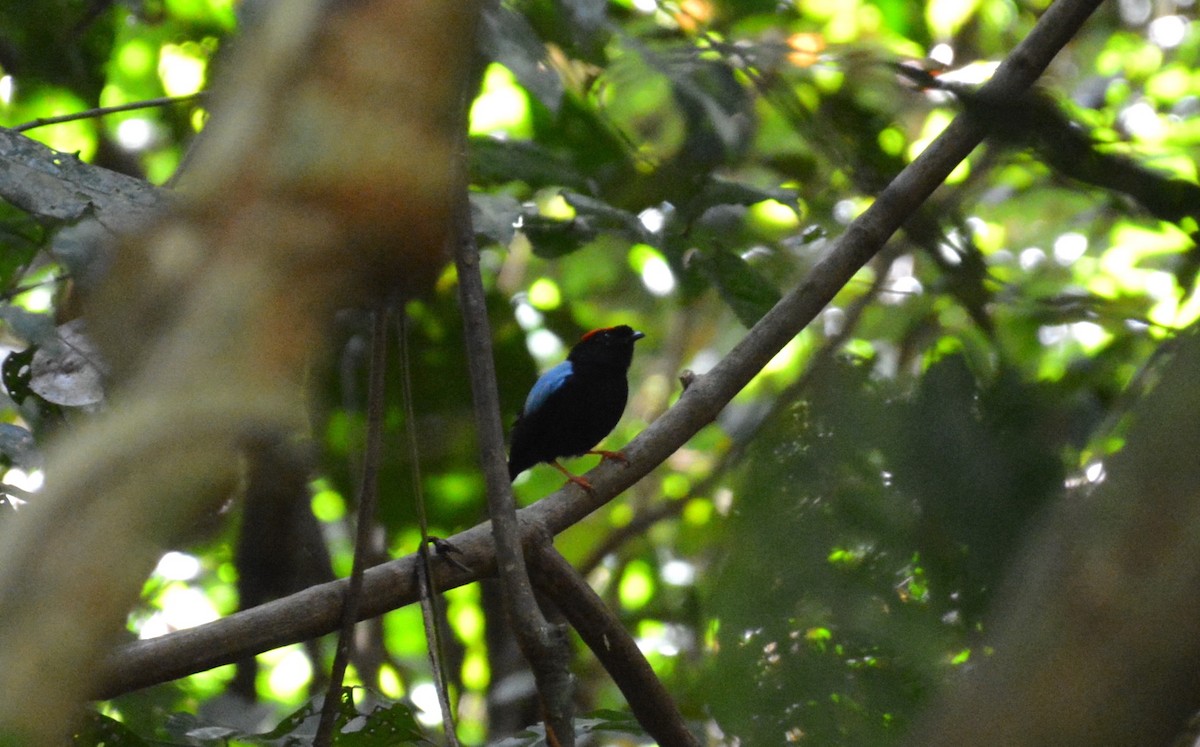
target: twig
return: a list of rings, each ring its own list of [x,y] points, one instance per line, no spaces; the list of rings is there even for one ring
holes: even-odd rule
[[[410,458],[413,487],[413,499],[421,537],[418,553],[420,561],[418,565],[422,615],[427,639],[429,656],[437,690],[445,734],[450,747],[457,747],[458,743],[454,717],[449,698],[447,679],[444,669],[444,647],[441,635],[439,597],[433,581],[429,544],[430,540],[419,462],[419,454],[411,379],[411,362],[409,352],[409,318],[406,310],[401,308],[399,316],[399,345],[401,364],[402,397],[405,410],[405,429]]]
[[[317,747],[328,747],[332,742],[340,701],[340,697],[362,595],[364,573],[369,560],[371,532],[375,518],[378,499],[378,475],[382,452],[386,355],[387,306],[380,306],[372,315],[370,368],[369,375],[366,444],[363,466],[363,476],[358,503],[358,518],[353,565],[342,602],[338,643],[316,735],[313,744]]]
[[[8,483],[0,483],[0,494],[6,495],[23,503],[27,503],[32,500],[36,500],[36,494],[32,492]]]
[[[566,617],[608,672],[623,694],[639,724],[660,744],[682,747],[701,744],[691,732],[670,695],[657,676],[631,636],[599,597],[566,560],[554,549],[550,536],[544,535],[531,546],[529,555],[532,580],[540,592],[549,597]]]
[[[157,98],[108,107],[100,107],[64,115],[35,119],[10,128],[13,132],[23,132],[45,126],[86,119],[103,117],[111,114],[142,109],[160,107],[178,103],[187,103],[201,100],[206,97],[206,92],[198,92],[189,95]]]
[[[604,462],[590,474],[594,495],[581,494],[579,490],[561,490],[520,511],[522,537],[530,537],[537,523],[554,535],[571,526],[655,468],[716,416],[729,400],[802,328],[811,322],[829,300],[984,137],[983,126],[961,116],[889,185],[815,266],[804,281],[773,308],[711,372],[696,378],[677,404],[623,449],[630,462],[619,467]],[[315,637],[335,629],[345,581],[318,586],[292,596],[201,626],[119,648],[106,661],[96,697],[108,697],[235,661],[240,656]],[[987,85],[997,92],[1019,91],[1031,84],[1097,5],[1099,0],[1059,0],[1044,14],[1029,37],[1020,44]],[[415,557],[409,556],[369,570],[365,576],[360,617],[371,617],[417,600],[414,581]],[[450,538],[473,573],[441,563],[434,571],[438,589],[452,588],[494,573],[497,558],[487,523]],[[484,471],[501,492],[507,492],[503,447],[494,435],[481,442]],[[484,336],[487,353],[473,355],[491,361],[491,341]]]
[[[37,289],[44,286],[56,284],[71,279],[70,273],[63,273],[45,279],[23,284],[0,293],[0,300],[10,301],[17,296]]]

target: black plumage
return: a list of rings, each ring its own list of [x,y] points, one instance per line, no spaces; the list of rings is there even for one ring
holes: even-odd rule
[[[572,474],[557,462],[558,458],[594,453],[609,457],[621,458],[617,452],[593,451],[594,447],[616,426],[624,410],[628,396],[627,372],[632,359],[634,343],[645,335],[625,325],[589,331],[571,350],[566,360],[543,374],[531,390],[512,432],[509,465],[510,479],[538,463],[547,462],[566,474],[571,481],[591,489],[586,480]]]

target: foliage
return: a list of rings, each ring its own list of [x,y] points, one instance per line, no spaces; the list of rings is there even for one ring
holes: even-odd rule
[[[832,361],[815,368],[804,398],[779,408],[752,441],[733,481],[736,493],[748,496],[723,529],[723,543],[739,548],[715,577],[710,604],[720,620],[718,650],[710,671],[720,720],[754,743],[776,742],[797,729],[817,743],[883,744],[894,738],[938,681],[981,647],[982,614],[1021,533],[1064,482],[1063,464],[1056,455],[1075,446],[1056,425],[1074,414],[1062,412],[1058,384],[1018,382],[1007,370],[986,381],[978,381],[959,354],[932,364],[913,392],[898,391],[894,381],[872,380],[870,361]],[[800,701],[794,693],[813,694]]]
[[[337,743],[351,747],[396,747],[400,745],[419,744],[426,741],[410,707],[404,704],[391,702],[374,694],[366,693],[367,699],[377,701],[372,705],[361,707],[355,704],[356,688],[344,687],[336,721]],[[295,745],[310,740],[321,708],[310,701],[283,719],[272,729],[259,733],[249,733],[184,713],[172,714],[161,728],[163,737],[199,747],[231,745]],[[97,713],[87,713],[83,724],[74,736],[74,744],[82,746],[103,744],[112,747],[141,747],[148,743],[117,720]]]
[[[1007,126],[975,153],[826,311],[770,363],[714,424],[624,497],[566,533],[559,543],[632,630],[688,717],[747,744],[895,744],[940,682],[989,654],[980,644],[1000,579],[1039,513],[1066,491],[1087,489],[1102,458],[1121,447],[1126,413],[1160,348],[1197,319],[1197,55],[1194,9],[1183,3],[1106,5],[1073,43],[1019,119],[1012,108],[985,110]],[[822,256],[832,240],[959,110],[976,111],[968,85],[1029,31],[1042,4],[987,0],[971,3],[571,0],[514,0],[488,9],[481,47],[490,56],[471,115],[472,216],[483,251],[502,404],[509,425],[533,379],[587,329],[625,322],[646,333],[631,370],[631,406],[609,445],[623,444],[674,400],[680,370],[705,371]],[[0,10],[0,125],[205,88],[238,24],[226,0],[95,4],[47,0],[41,13]],[[415,550],[414,462],[398,445],[403,426],[418,429],[421,479],[433,534],[445,536],[485,519],[453,277],[445,276],[433,298],[409,305],[415,423],[404,424],[398,371],[391,371],[382,522],[391,555]],[[95,406],[78,379],[40,387],[38,373],[62,371],[77,306],[53,239],[59,229],[0,203],[0,328],[5,348],[0,454],[6,484],[37,491],[39,443]],[[185,743],[285,743],[307,715],[311,666],[298,646],[262,655],[256,692],[270,707],[242,729],[205,718],[231,674],[210,672],[104,704],[75,742],[137,745],[168,736]],[[347,311],[335,357],[315,364],[314,440],[321,451],[311,499],[339,575],[349,570],[348,522],[363,444],[366,320]],[[94,163],[166,183],[207,115],[195,101],[31,130],[30,135]],[[131,634],[150,635],[234,611],[236,523],[215,516],[147,582],[143,607],[130,613]],[[374,631],[375,657],[356,676],[383,695],[348,745],[420,740],[434,722],[420,614],[408,608],[388,614]],[[486,631],[502,614],[473,586],[446,595],[463,739],[485,741],[485,701],[508,672]],[[619,694],[583,649],[579,653],[580,700],[591,708],[623,708]],[[932,57],[955,69],[921,89],[895,65]],[[559,473],[537,468],[516,483],[528,502],[559,487]],[[579,728],[608,734],[636,729],[604,710]],[[612,546],[605,543],[644,516],[661,517]],[[2,514],[37,493],[10,496]],[[536,731],[504,743],[537,744]]]

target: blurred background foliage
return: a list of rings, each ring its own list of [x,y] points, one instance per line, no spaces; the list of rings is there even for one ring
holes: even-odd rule
[[[1049,501],[1102,479],[1102,458],[1122,446],[1123,414],[1146,385],[1141,373],[1162,346],[1197,318],[1197,147],[1200,142],[1200,42],[1191,0],[1107,2],[1044,78],[1045,117],[1001,117],[1002,136],[977,149],[899,234],[712,424],[627,494],[564,534],[557,543],[624,619],[686,713],[713,743],[894,744],[938,682],[989,653],[979,645],[989,601],[1025,530]],[[705,372],[813,263],[877,192],[962,109],[954,94],[915,87],[894,66],[912,62],[959,86],[980,82],[1031,28],[1045,0],[794,0],[515,0],[488,6],[480,47],[489,60],[471,114],[472,209],[483,253],[506,422],[511,423],[531,382],[587,329],[625,322],[647,333],[632,367],[630,407],[608,446],[627,441],[678,397],[680,371]],[[0,7],[0,125],[204,90],[262,0],[41,0],[36,13],[16,2]],[[56,228],[0,203],[0,342],[6,351],[0,437],[5,482],[37,498],[40,442],[99,404],[52,389],[27,365],[36,354],[51,355],[72,310],[69,278],[51,249]],[[258,736],[305,703],[325,648],[296,646],[262,654],[239,688],[256,706],[229,696],[230,666],[104,703],[84,743],[265,743],[288,735]],[[265,571],[269,596],[349,571],[349,519],[363,442],[367,320],[347,311],[336,356],[314,366],[313,444],[274,458],[301,464],[299,523],[316,528],[296,563]],[[452,273],[431,300],[409,307],[421,480],[434,533],[445,537],[485,519]],[[278,513],[259,523],[234,500],[225,513],[164,558],[129,620],[129,636],[155,636],[234,612],[248,551],[237,551],[243,523],[250,546],[267,546]],[[465,742],[478,744],[537,719],[513,665],[494,589],[485,584],[448,592],[452,678]],[[38,128],[28,134],[79,158],[166,185],[207,117],[202,97],[169,105]],[[351,679],[373,691],[395,739],[438,722],[418,610],[391,612],[373,625]],[[379,557],[411,553],[418,543],[398,372],[392,371]],[[622,697],[581,646],[578,690],[596,745],[639,742],[617,715]],[[516,482],[527,503],[560,487],[560,474],[539,467]],[[1083,165],[1120,165],[1147,187],[1105,184]],[[1068,139],[1079,158],[1055,157]]]

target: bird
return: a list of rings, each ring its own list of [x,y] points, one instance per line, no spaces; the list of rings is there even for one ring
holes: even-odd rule
[[[632,360],[635,342],[646,336],[626,324],[589,331],[570,350],[566,360],[545,372],[532,387],[512,431],[508,466],[511,480],[538,463],[549,463],[565,475],[569,481],[591,492],[589,481],[570,472],[558,462],[558,458],[594,454],[624,462],[624,454],[594,449],[616,426],[624,410],[628,396],[627,372]]]

